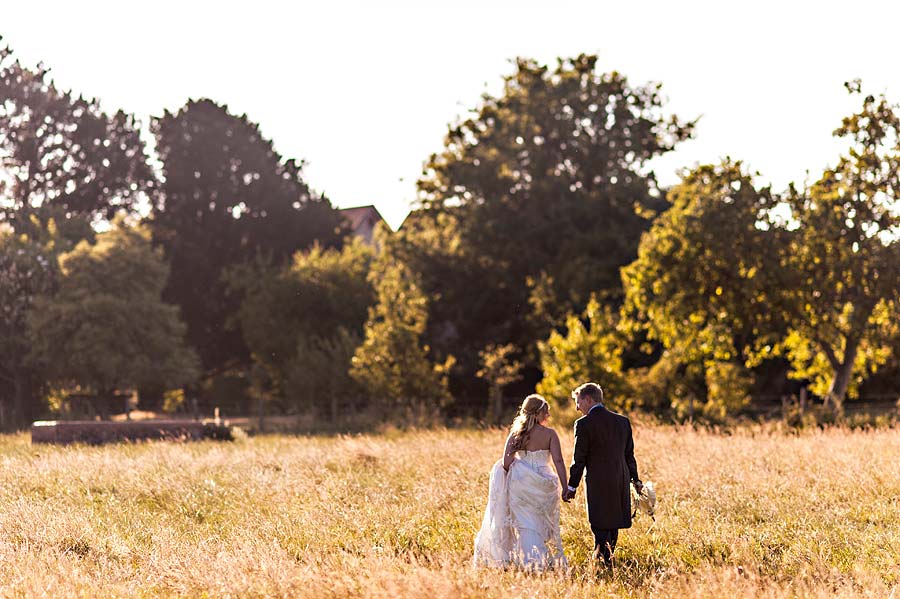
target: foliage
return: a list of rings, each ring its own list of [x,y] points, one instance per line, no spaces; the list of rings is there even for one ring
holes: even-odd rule
[[[519,349],[513,344],[495,345],[491,344],[479,352],[479,358],[482,368],[475,374],[489,383],[489,408],[487,416],[488,421],[499,422],[503,416],[502,409],[503,388],[521,379],[522,363],[514,358]]]
[[[138,124],[132,116],[120,111],[111,115],[104,112],[96,100],[88,100],[57,88],[44,64],[30,69],[13,59],[11,49],[0,47],[0,220],[11,223],[15,229],[28,227],[33,213],[41,213],[45,225],[50,217],[55,217],[59,227],[65,230],[62,218],[89,221],[109,220],[119,211],[132,212],[137,201],[153,191],[154,181]]]
[[[169,390],[164,392],[163,396],[162,411],[168,414],[174,413],[185,408],[186,398],[183,388]]]
[[[409,215],[400,229],[386,240],[387,248],[391,255],[416,275],[429,299],[426,331],[423,335],[436,359],[441,360],[453,354],[459,360],[451,376],[456,381],[455,388],[466,394],[478,395],[473,388],[483,392],[488,391],[475,373],[481,368],[478,351],[507,337],[517,320],[503,313],[503,307],[495,303],[497,276],[486,260],[465,248],[461,235],[457,213],[452,211],[416,210]]]
[[[290,266],[279,268],[261,260],[232,269],[228,274],[229,285],[245,298],[237,314],[243,336],[252,352],[253,360],[267,372],[272,392],[282,399],[290,410],[313,410],[321,416],[327,413],[334,423],[343,408],[361,396],[361,388],[349,374],[350,361],[361,340],[361,335],[369,307],[375,303],[374,288],[367,278],[374,251],[358,239],[348,240],[341,250],[323,248],[317,244],[307,252],[298,252]]]
[[[153,208],[151,227],[154,241],[162,246],[172,267],[164,297],[181,307],[191,345],[198,350],[207,373],[247,359],[247,351],[238,328],[225,326],[240,307],[240,298],[230,293],[222,274],[232,266],[254,259],[260,253],[271,258],[275,264],[283,264],[298,250],[311,246],[317,240],[327,247],[340,242],[341,220],[326,198],[312,193],[302,178],[303,162],[283,159],[247,116],[233,116],[226,108],[209,100],[189,101],[180,111],[152,119],[151,129],[156,137],[164,182]]]
[[[848,392],[852,396],[863,376],[889,361],[896,327],[891,324],[900,306],[900,257],[898,197],[900,190],[900,120],[886,99],[867,96],[860,112],[847,118],[835,134],[850,140],[850,150],[814,184],[800,191],[792,185],[782,202],[791,210],[789,219],[778,218],[777,201],[767,190],[756,190],[738,162],[696,168],[670,194],[674,204],[643,238],[636,262],[623,269],[629,311],[646,324],[650,337],[677,351],[687,361],[713,361],[754,366],[766,358],[785,355],[793,366],[792,377],[810,381],[812,391],[832,401],[838,413]],[[743,389],[742,375],[727,376]],[[720,365],[706,373],[722,373]],[[859,92],[857,84],[850,84],[851,92]]]
[[[330,337],[310,336],[299,336],[294,356],[287,364],[284,394],[287,400],[301,410],[310,410],[320,416],[327,413],[333,424],[337,424],[342,411],[349,409],[360,409],[365,397],[365,390],[350,374],[353,356],[362,343],[362,336],[343,327],[339,327]]]
[[[51,294],[58,274],[53,244],[45,245],[23,236],[16,235],[8,230],[0,233],[0,345],[0,354],[10,359],[14,355],[24,355],[27,350],[27,342],[23,334],[26,326],[27,317],[34,303],[38,298]],[[2,363],[8,363],[8,359],[4,359]]]
[[[67,242],[93,238],[91,226],[121,212],[132,213],[136,203],[153,191],[155,181],[135,119],[121,111],[111,115],[103,111],[98,103],[59,89],[49,76],[49,69],[41,64],[31,69],[17,61],[9,47],[0,46],[0,222],[16,234],[3,230],[0,293],[3,297],[0,348],[0,387],[7,387],[13,399],[12,414],[0,409],[0,425],[25,426],[32,420],[42,376],[23,362],[28,349],[24,333],[26,319],[36,298],[51,291],[55,274],[55,253],[66,250]]]
[[[279,267],[260,260],[232,269],[227,276],[232,291],[244,298],[236,316],[243,336],[255,359],[263,362],[274,374],[276,387],[280,387],[288,377],[286,370],[297,355],[298,343],[305,347],[322,343],[338,334],[339,329],[344,328],[348,334],[361,335],[368,308],[375,303],[375,293],[371,282],[367,279],[374,251],[358,239],[348,240],[341,250],[323,248],[317,244],[308,251],[295,254],[292,265]]]
[[[705,396],[705,380],[697,362],[685,364],[677,350],[671,349],[662,351],[657,360],[649,366],[638,367],[628,370],[627,375],[631,393],[631,401],[635,406],[660,415],[674,410],[674,415],[680,418],[693,418],[695,405],[701,405]]]
[[[529,59],[518,59],[499,96],[486,95],[468,117],[450,125],[443,151],[432,156],[418,185],[420,208],[408,233],[402,231],[406,248],[403,258],[418,273],[433,304],[429,341],[443,353],[461,356],[462,383],[468,386],[479,366],[473,356],[488,344],[514,344],[522,349],[527,368],[536,366],[536,339],[545,338],[566,313],[582,310],[594,291],[615,299],[621,296],[618,268],[633,259],[639,236],[653,214],[665,204],[646,163],[690,136],[693,124],[663,115],[660,85],[633,86],[618,72],[598,73],[596,56],[580,55],[549,68]],[[534,283],[547,282],[540,297],[535,299]]]
[[[629,407],[630,390],[622,371],[622,352],[625,344],[622,333],[618,329],[616,316],[609,306],[601,306],[596,297],[592,297],[581,317],[571,313],[566,319],[566,335],[554,331],[546,341],[539,343],[544,379],[537,385],[537,391],[550,401],[562,418],[574,416],[575,408],[570,394],[578,385],[588,382],[597,382],[604,390],[605,403],[612,409],[623,409]]]
[[[853,395],[858,384],[865,375],[888,360],[891,348],[890,329],[900,308],[900,203],[900,117],[896,115],[897,106],[889,103],[885,97],[865,96],[860,111],[846,118],[834,134],[849,141],[849,148],[834,167],[826,170],[818,181],[801,191],[792,186],[785,199],[791,211],[790,226],[797,228],[786,251],[782,256],[783,267],[795,274],[795,284],[784,290],[783,304],[791,326],[783,347],[795,368],[795,376],[811,379],[813,391],[828,398],[839,413],[846,394]],[[851,93],[857,94],[861,91],[857,81],[846,86]]]
[[[160,298],[167,274],[167,268],[161,256],[152,250],[147,234],[120,222],[111,231],[99,235],[95,246],[84,242],[60,258],[62,273],[58,292],[52,297],[39,300],[29,318],[30,361],[40,366],[49,380],[81,388],[106,400],[116,389],[132,389],[145,384],[175,388],[193,380],[197,374],[196,356],[183,345],[184,326],[178,317],[178,308],[163,303]],[[101,402],[100,411],[105,412],[107,406]]]
[[[774,203],[768,189],[758,190],[739,164],[727,161],[718,166],[704,165],[684,174],[681,183],[669,191],[672,205],[642,238],[636,261],[621,270],[626,293],[626,312],[645,326],[651,340],[657,340],[669,349],[677,349],[682,360],[690,362],[711,359],[729,361],[747,358],[758,340],[777,329],[779,323],[773,321],[773,287],[777,287],[777,247],[781,243],[780,232],[762,227],[763,219]]]
[[[202,380],[197,389],[197,406],[199,411],[206,414],[214,413],[218,408],[220,415],[232,416],[248,414],[249,407],[248,402],[252,395],[251,385],[246,368],[224,370]]]
[[[395,260],[386,247],[373,264],[369,277],[376,290],[377,302],[368,312],[364,340],[353,356],[350,374],[365,390],[366,395],[378,406],[386,410],[398,410],[393,419],[428,417],[450,401],[446,375],[454,362],[451,356],[442,364],[434,364],[429,358],[429,347],[421,342],[428,316],[428,301],[415,274],[401,262]]]
[[[768,217],[776,202],[768,189],[757,189],[739,162],[725,161],[719,165],[704,165],[684,174],[681,183],[669,191],[672,205],[642,238],[636,261],[621,270],[627,298],[624,309],[631,319],[629,326],[646,330],[649,339],[660,342],[667,352],[667,359],[679,365],[682,373],[703,382],[684,394],[668,394],[676,414],[693,416],[695,402],[706,417],[721,418],[745,405],[752,380],[745,366],[755,364],[780,340],[786,326],[777,307],[786,278],[777,258],[787,243],[788,232],[770,225]],[[670,366],[657,370],[671,372]]]
[[[10,229],[0,230],[0,382],[0,392],[4,386],[11,390],[12,410],[2,412],[10,421],[0,423],[4,426],[20,427],[28,424],[32,418],[35,406],[34,388],[38,375],[25,359],[30,347],[27,335],[27,323],[36,303],[54,292],[59,275],[56,255],[64,245],[55,233],[54,223],[50,222],[50,230],[45,232],[44,239],[36,239],[14,233]],[[4,405],[8,398],[2,397]]]
[[[707,400],[702,407],[702,413],[708,419],[724,421],[728,415],[736,413],[750,403],[750,389],[753,383],[753,379],[750,373],[742,364],[731,361],[722,361],[710,360],[705,363],[705,378],[707,389]]]

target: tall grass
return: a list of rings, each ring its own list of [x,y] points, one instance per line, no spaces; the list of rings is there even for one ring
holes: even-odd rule
[[[576,597],[889,597],[900,583],[900,430],[850,431],[838,429],[790,434],[750,427],[726,433],[658,426],[636,426],[636,452],[643,479],[655,481],[660,497],[656,522],[639,515],[633,527],[620,535],[616,576],[597,580],[589,566],[590,537],[581,496],[562,510],[563,543],[573,565],[570,572],[530,575],[514,571],[474,570],[470,564],[472,543],[486,500],[488,471],[504,443],[502,431],[428,431],[334,438],[266,436],[230,443],[175,444],[164,442],[98,447],[31,446],[25,436],[0,437],[0,597],[94,597],[412,597],[445,598]],[[563,434],[564,448],[571,448],[571,435]]]

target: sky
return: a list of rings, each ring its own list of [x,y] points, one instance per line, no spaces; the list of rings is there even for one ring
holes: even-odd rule
[[[865,91],[900,101],[896,24],[900,18],[900,3],[885,1],[808,1],[701,2],[697,0],[553,2],[491,0],[440,2],[277,1],[135,0],[0,0],[0,35],[24,64],[46,63],[58,85],[98,99],[107,111],[125,109],[147,124],[150,117],[182,107],[189,98],[210,98],[255,121],[284,157],[306,160],[306,181],[340,208],[373,204],[394,229],[402,222],[415,198],[415,184],[429,155],[440,151],[448,125],[478,106],[482,93],[497,94],[517,55],[548,63],[582,53],[598,53],[600,70],[624,73],[634,85],[660,81],[668,111],[686,119],[699,118],[695,138],[651,164],[662,185],[676,184],[681,169],[727,157],[742,160],[761,182],[781,191],[791,181],[801,182],[834,163],[843,146],[830,134],[859,104],[843,88],[844,81],[861,78]]]

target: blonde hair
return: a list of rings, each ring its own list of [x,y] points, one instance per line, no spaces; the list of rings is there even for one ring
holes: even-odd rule
[[[510,435],[513,439],[513,446],[520,449],[524,448],[527,443],[534,425],[537,424],[539,415],[544,412],[549,410],[549,404],[543,397],[537,394],[532,394],[527,396],[521,405],[518,413],[511,426]]]

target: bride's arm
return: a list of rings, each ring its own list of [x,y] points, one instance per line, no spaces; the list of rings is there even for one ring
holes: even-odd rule
[[[503,459],[503,466],[506,471],[508,471],[510,466],[515,458],[516,449],[514,444],[514,440],[511,434],[507,439],[504,450]]]
[[[561,487],[564,490],[568,489],[565,464],[561,451],[561,445],[558,435],[555,430],[551,429],[550,442],[550,451],[552,459],[558,475]]]

